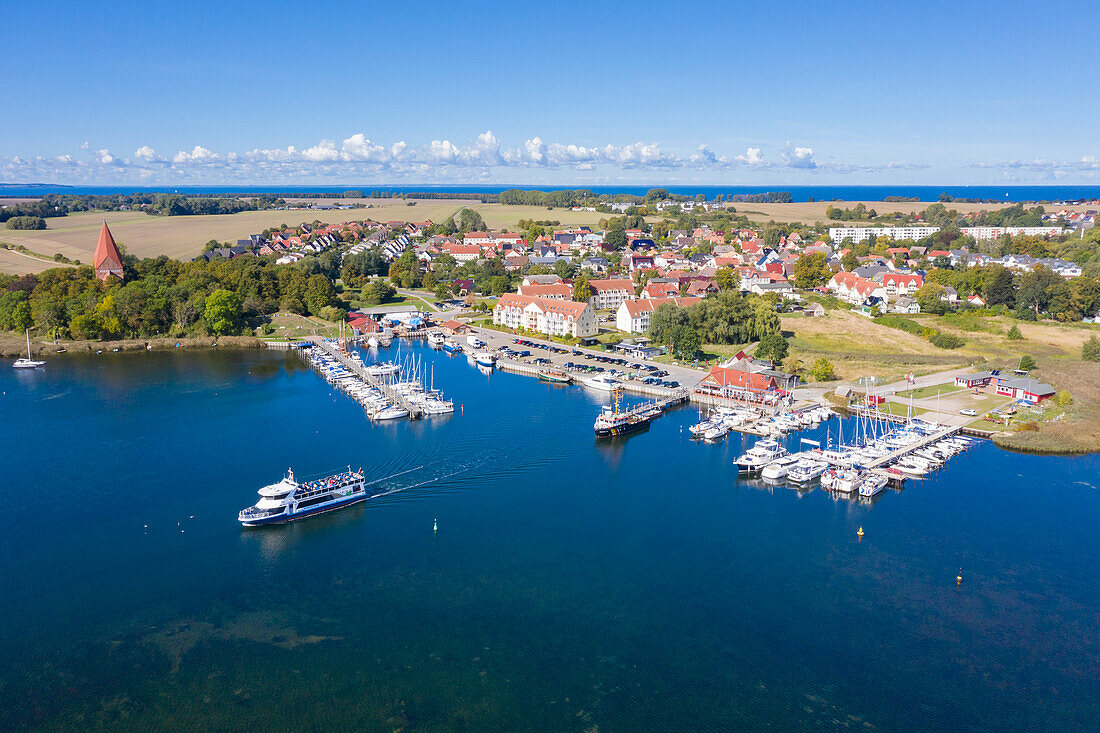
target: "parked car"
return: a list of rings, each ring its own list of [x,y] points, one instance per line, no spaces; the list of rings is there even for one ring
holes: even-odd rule
[[[977,416],[978,414],[976,410],[968,408],[959,410],[960,415],[971,416]]]

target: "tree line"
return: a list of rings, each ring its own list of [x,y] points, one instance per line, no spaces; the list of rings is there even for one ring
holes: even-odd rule
[[[0,274],[0,329],[21,331],[35,326],[46,336],[84,340],[172,336],[236,334],[280,309],[295,313],[320,315],[331,321],[343,316],[335,288],[318,258],[305,258],[298,264],[276,267],[272,261],[255,257],[242,257],[232,260],[181,262],[163,256],[138,260],[124,254],[124,280],[98,281],[90,267],[51,269],[37,275],[12,276]]]

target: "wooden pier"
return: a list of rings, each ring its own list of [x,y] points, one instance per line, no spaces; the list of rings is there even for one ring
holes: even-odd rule
[[[308,338],[312,345],[323,350],[337,360],[347,370],[361,379],[366,383],[379,390],[393,403],[408,411],[410,419],[416,419],[423,417],[423,409],[409,402],[390,385],[383,380],[368,373],[364,367],[344,355],[337,346],[319,337],[313,336]]]

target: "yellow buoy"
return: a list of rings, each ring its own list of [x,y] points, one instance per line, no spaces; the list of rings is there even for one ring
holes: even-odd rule
[[[860,526],[857,532],[857,536],[861,538],[864,536],[864,531],[862,527],[863,526]]]
[[[957,585],[961,585],[963,578],[961,574],[961,568],[956,578]]]

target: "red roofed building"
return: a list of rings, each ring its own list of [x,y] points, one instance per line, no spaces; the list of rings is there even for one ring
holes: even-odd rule
[[[526,296],[534,296],[562,300],[572,300],[573,295],[572,286],[560,282],[558,283],[545,284],[533,283],[520,285],[518,289],[518,294]]]
[[[711,368],[710,373],[695,387],[695,394],[720,399],[769,404],[776,402],[783,394],[775,377],[764,373],[754,372],[730,366],[716,366]]]
[[[884,273],[882,276],[882,283],[888,295],[893,297],[914,294],[923,284],[923,279],[921,275],[915,274],[891,273]]]
[[[501,296],[493,310],[493,323],[515,329],[522,329],[544,333],[551,336],[560,336],[578,338],[595,335],[598,331],[595,313],[590,304],[533,296],[507,293]]]
[[[93,259],[93,266],[96,278],[105,282],[109,277],[114,276],[121,279],[123,275],[123,270],[120,253],[106,222],[104,220]]]
[[[598,279],[588,280],[593,294],[588,303],[595,309],[617,309],[624,300],[634,300],[634,285],[631,279],[625,278],[612,278],[608,279]]]
[[[632,333],[648,333],[650,315],[662,303],[671,303],[686,307],[691,306],[701,301],[699,297],[664,297],[659,298],[623,301],[616,312],[616,326],[619,330]]]
[[[679,295],[679,284],[670,282],[651,282],[646,283],[639,296],[644,299],[648,299],[670,297]]]

